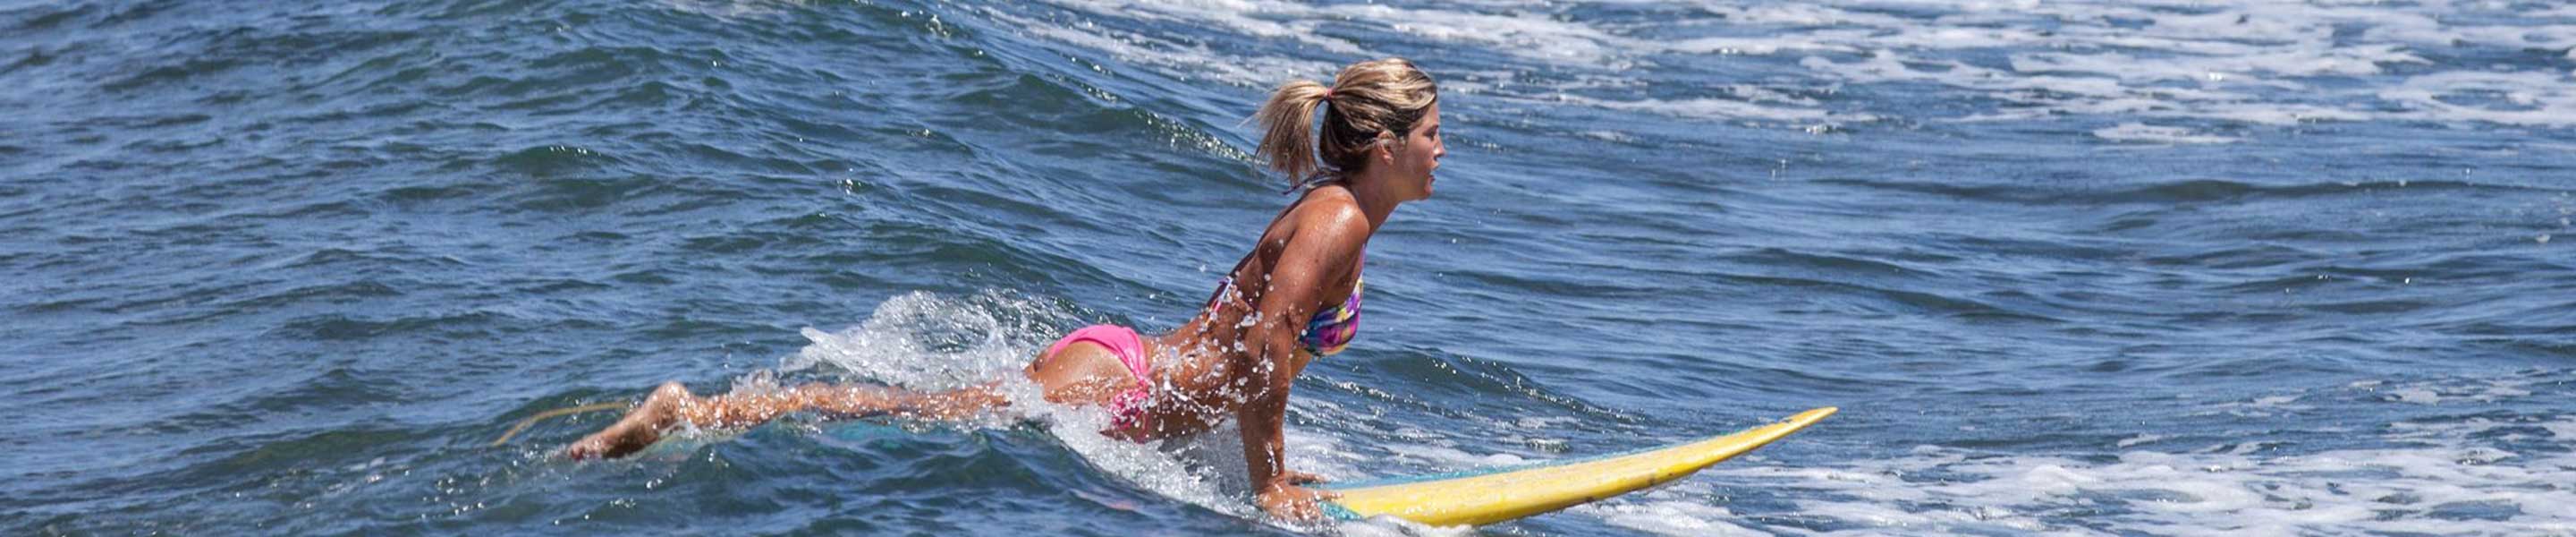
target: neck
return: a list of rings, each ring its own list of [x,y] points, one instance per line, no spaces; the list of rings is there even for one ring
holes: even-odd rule
[[[1400,202],[1397,195],[1389,191],[1394,183],[1390,179],[1381,175],[1378,167],[1371,167],[1355,175],[1347,183],[1351,188],[1354,196],[1369,221],[1371,230],[1380,229]]]

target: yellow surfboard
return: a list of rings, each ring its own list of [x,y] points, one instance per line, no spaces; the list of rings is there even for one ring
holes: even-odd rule
[[[1324,505],[1326,513],[1334,518],[1352,520],[1387,515],[1435,526],[1486,525],[1545,513],[1634,491],[1691,475],[1701,469],[1771,443],[1837,412],[1838,408],[1826,407],[1806,411],[1775,423],[1734,433],[1667,447],[1563,461],[1424,476],[1320,485],[1315,487],[1342,495]]]

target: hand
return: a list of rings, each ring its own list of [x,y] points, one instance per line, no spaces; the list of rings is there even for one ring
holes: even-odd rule
[[[1258,501],[1263,510],[1274,517],[1299,522],[1310,522],[1323,520],[1321,504],[1323,500],[1338,498],[1339,494],[1282,483],[1274,485],[1259,495]]]
[[[1281,478],[1291,485],[1305,485],[1326,483],[1330,481],[1323,476],[1311,473],[1289,470],[1282,470]]]

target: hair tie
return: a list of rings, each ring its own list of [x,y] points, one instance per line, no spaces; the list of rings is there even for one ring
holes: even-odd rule
[[[1330,87],[1326,87],[1320,99],[1329,100],[1332,96],[1334,90]]]

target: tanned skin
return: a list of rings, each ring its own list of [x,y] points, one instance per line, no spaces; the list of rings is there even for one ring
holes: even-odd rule
[[[1352,293],[1365,244],[1401,203],[1427,199],[1446,145],[1441,140],[1439,107],[1435,102],[1407,134],[1382,137],[1361,169],[1309,191],[1268,226],[1243,264],[1231,274],[1241,291],[1235,296],[1225,296],[1168,334],[1145,340],[1145,351],[1156,363],[1153,395],[1140,428],[1105,433],[1139,442],[1205,433],[1227,419],[1238,420],[1249,478],[1263,511],[1288,520],[1315,520],[1322,517],[1319,502],[1332,494],[1302,486],[1323,481],[1318,476],[1285,468],[1283,422],[1293,381],[1314,358],[1296,340],[1315,312],[1337,305]],[[807,410],[842,416],[890,415],[931,419],[960,419],[1008,406],[996,383],[945,392],[915,392],[888,387],[809,384],[767,394],[694,396],[678,383],[666,383],[620,421],[563,449],[563,455],[575,459],[623,456],[651,444],[665,429],[683,422],[703,427],[751,426],[788,413]],[[1036,358],[1024,371],[1051,404],[1105,406],[1136,382],[1129,371],[1106,347],[1081,341]]]

